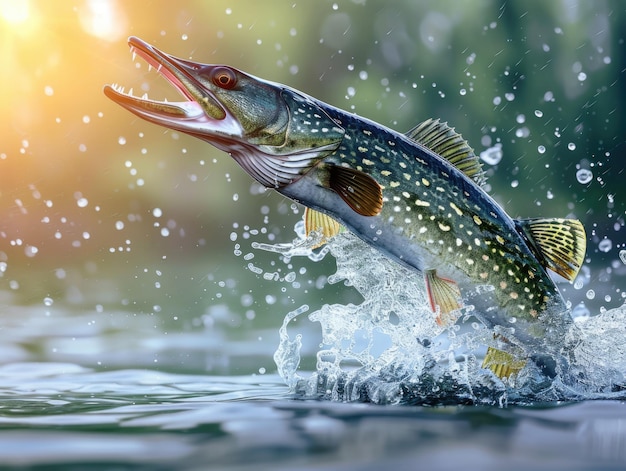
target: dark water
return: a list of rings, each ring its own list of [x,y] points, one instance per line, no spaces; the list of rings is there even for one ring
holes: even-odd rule
[[[71,363],[13,363],[0,368],[1,387],[0,434],[0,462],[4,468],[72,470],[85,469],[199,469],[306,469],[375,470],[392,467],[397,469],[572,470],[624,469],[626,465],[626,408],[622,402],[604,401],[504,407],[462,406],[429,407],[417,406],[381,406],[364,403],[337,403],[294,398],[276,375],[228,377],[175,374],[146,370],[95,371]]]

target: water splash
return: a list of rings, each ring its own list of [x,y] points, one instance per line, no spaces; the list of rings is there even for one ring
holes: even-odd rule
[[[626,396],[622,391],[626,369],[626,305],[596,316],[579,316],[563,341],[563,353],[570,365],[566,374],[547,373],[530,361],[515,379],[502,380],[481,366],[487,345],[493,341],[494,330],[485,327],[473,314],[471,305],[464,308],[458,322],[449,328],[439,327],[428,305],[421,276],[414,271],[392,261],[348,232],[336,236],[322,249],[313,250],[319,241],[319,236],[304,237],[301,222],[295,228],[298,238],[291,244],[272,245],[255,243],[254,248],[275,252],[287,257],[305,256],[317,261],[329,253],[336,259],[337,271],[327,279],[330,284],[342,283],[355,289],[364,298],[360,304],[327,304],[310,313],[307,305],[288,313],[279,332],[280,342],[274,358],[280,375],[294,392],[309,397],[319,397],[339,401],[364,401],[380,403],[415,403],[426,404],[469,403],[500,404]],[[290,337],[290,329],[296,320],[318,323],[322,336],[314,372],[306,374],[299,370],[303,333]],[[488,296],[484,289],[477,289],[471,296]]]

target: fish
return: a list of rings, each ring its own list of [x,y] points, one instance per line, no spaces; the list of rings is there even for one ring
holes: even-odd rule
[[[261,79],[227,65],[201,63],[169,55],[135,36],[127,40],[134,57],[141,57],[182,95],[183,101],[159,101],[125,92],[120,84],[104,85],[104,95],[146,121],[199,138],[227,153],[257,182],[305,206],[306,234],[322,234],[321,244],[345,228],[378,250],[422,276],[429,306],[437,323],[450,327],[470,305],[472,314],[495,332],[493,342],[489,344],[482,366],[503,379],[516,377],[530,359],[546,371],[553,367],[550,359],[561,356],[563,340],[573,323],[566,304],[549,271],[572,283],[585,260],[586,242],[585,228],[579,220],[562,218],[513,219],[485,190],[486,179],[480,159],[460,133],[446,123],[431,117],[403,134],[366,118],[344,111],[288,86]]]

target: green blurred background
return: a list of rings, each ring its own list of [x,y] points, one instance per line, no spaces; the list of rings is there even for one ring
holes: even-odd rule
[[[148,91],[151,97],[176,99],[177,92],[139,60],[133,64],[125,39],[133,34],[172,54],[202,62],[228,64],[269,80],[285,83],[327,102],[403,131],[429,117],[439,117],[457,128],[486,160],[502,157],[498,164],[486,164],[492,194],[513,217],[574,216],[584,221],[589,237],[588,264],[577,286],[565,286],[565,295],[575,306],[584,301],[593,313],[623,304],[626,279],[625,210],[626,3],[619,1],[371,1],[116,1],[112,0],[56,1],[0,0],[0,322],[28,331],[23,315],[52,319],[31,329],[52,328],[55,314],[80,313],[82,321],[121,331],[137,326],[130,337],[190,332],[224,331],[244,347],[267,334],[274,337],[285,313],[304,304],[358,300],[347,287],[324,286],[324,278],[334,272],[333,261],[283,260],[250,248],[250,242],[290,242],[300,210],[275,193],[262,191],[228,156],[202,142],[143,122],[103,97],[102,86],[113,82]],[[24,340],[31,357],[49,358],[46,347]],[[195,368],[197,364],[182,358],[180,368]]]

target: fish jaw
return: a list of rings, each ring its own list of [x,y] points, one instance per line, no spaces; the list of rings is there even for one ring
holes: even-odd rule
[[[130,37],[128,42],[134,57],[139,56],[172,84],[185,100],[178,102],[158,101],[149,99],[145,93],[142,97],[133,96],[132,90],[128,94],[122,86],[116,84],[104,86],[104,92],[107,97],[136,115],[150,122],[203,138],[209,130],[214,138],[236,139],[242,137],[243,131],[237,119],[219,102],[210,89],[206,87],[198,80],[197,76],[202,64],[181,59],[165,53],[136,37]]]

